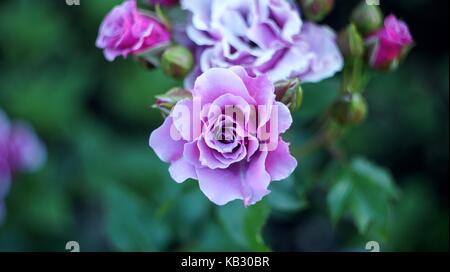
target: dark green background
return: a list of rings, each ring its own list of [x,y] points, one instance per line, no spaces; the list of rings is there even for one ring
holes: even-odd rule
[[[352,128],[342,143],[350,156],[361,156],[379,166],[389,169],[398,188],[398,197],[389,202],[389,217],[381,229],[375,226],[387,215],[376,210],[380,206],[370,203],[360,215],[343,213],[341,221],[332,220],[327,202],[327,194],[338,175],[326,152],[318,152],[299,160],[299,167],[289,180],[271,185],[273,193],[264,201],[246,211],[238,201],[221,208],[213,205],[201,193],[193,180],[179,185],[170,179],[166,165],[159,160],[148,146],[148,135],[163,121],[158,112],[150,108],[155,96],[180,83],[165,77],[160,70],[148,71],[130,59],[108,63],[94,43],[102,17],[121,0],[81,0],[81,6],[67,6],[64,0],[33,1],[29,0],[4,1],[0,1],[0,105],[11,118],[29,120],[46,143],[49,154],[47,165],[37,173],[17,176],[6,202],[8,211],[5,224],[0,227],[0,251],[63,251],[67,241],[74,240],[80,243],[82,251],[181,251],[266,250],[258,233],[263,224],[262,238],[270,249],[278,251],[364,250],[365,243],[370,240],[379,240],[382,250],[403,251],[448,250],[448,153],[449,147],[448,2],[423,0],[381,1],[384,13],[393,12],[407,21],[417,44],[405,63],[394,73],[377,75],[366,92],[370,109],[369,119],[362,126]],[[294,115],[295,124],[285,138],[295,146],[301,146],[311,135],[313,122],[326,108],[337,93],[338,77],[313,85],[305,85],[304,108]],[[335,28],[343,28],[356,1],[340,1],[326,22]],[[361,232],[356,222],[368,214],[373,215],[368,230]],[[370,169],[361,175],[370,176]]]

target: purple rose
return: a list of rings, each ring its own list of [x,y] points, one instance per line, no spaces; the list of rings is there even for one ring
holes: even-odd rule
[[[409,46],[413,43],[413,39],[406,24],[402,21],[397,19],[394,15],[390,15],[385,19],[384,26],[376,33],[367,39],[367,44],[372,47],[370,58],[370,65],[376,69],[386,69],[397,65],[402,55]]]
[[[137,8],[135,0],[126,0],[120,5],[115,7],[104,19],[100,27],[96,45],[99,48],[104,49],[104,55],[107,60],[112,61],[118,56],[126,57],[130,54],[137,54],[142,53],[147,50],[166,43],[170,42],[170,34],[164,26],[156,19],[140,12]]]
[[[5,114],[0,109],[0,224],[5,213],[4,204],[4,199],[9,190],[13,173],[22,171],[27,172],[33,171],[42,166],[46,158],[46,151],[44,146],[29,125],[22,122],[17,122],[11,123]]]
[[[270,80],[274,81],[283,80],[287,78],[297,77],[306,82],[316,82],[333,75],[342,69],[343,59],[336,44],[334,32],[327,27],[316,25],[312,23],[303,23],[296,9],[284,0],[253,0],[249,1],[233,0],[226,1],[220,0],[185,0],[181,2],[182,7],[192,12],[192,19],[186,30],[188,36],[201,50],[198,55],[200,71],[204,72],[213,67],[230,67],[236,65],[243,66],[251,75],[267,74]]]
[[[172,178],[180,183],[189,178],[197,179],[201,190],[212,202],[222,205],[236,199],[242,199],[245,206],[252,205],[269,193],[268,186],[273,181],[285,179],[293,172],[298,162],[289,154],[289,144],[283,141],[280,135],[288,129],[292,122],[291,114],[285,105],[275,101],[274,84],[264,75],[253,77],[247,74],[244,68],[236,66],[228,69],[220,68],[209,69],[196,79],[192,94],[192,99],[185,99],[178,102],[162,125],[151,134],[149,144],[161,160],[170,163],[169,171]]]

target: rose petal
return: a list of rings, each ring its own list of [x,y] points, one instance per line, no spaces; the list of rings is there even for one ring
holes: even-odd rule
[[[267,189],[271,181],[271,177],[266,170],[265,163],[267,155],[267,152],[260,152],[256,157],[252,159],[245,174],[245,179],[242,181],[246,188],[249,193],[246,194],[244,200],[244,205],[247,206],[254,204],[262,199],[266,195],[271,192]]]
[[[297,166],[297,162],[295,158],[289,153],[289,144],[285,142],[280,138],[280,140],[278,143],[277,149],[268,153],[267,158],[265,162],[265,166],[273,181],[281,180],[286,178],[290,176]]]
[[[195,169],[195,167],[187,160],[183,158],[181,158],[171,164],[169,168],[169,172],[171,176],[177,183],[181,183],[190,178],[193,179],[197,179],[197,175]]]
[[[165,162],[173,162],[179,159],[183,153],[184,145],[185,141],[181,140],[181,136],[177,132],[173,125],[172,118],[168,117],[160,127],[151,133],[149,141],[149,145],[155,152],[160,159]]]
[[[193,117],[197,117],[199,120],[199,113],[193,113],[193,104],[192,100],[188,99],[183,99],[174,106],[172,111],[170,115],[172,118],[174,126],[180,134],[183,139],[187,141],[191,141],[194,137],[193,133],[193,129],[194,123]]]
[[[301,73],[300,78],[305,82],[316,82],[332,76],[343,68],[344,61],[339,49],[337,46],[335,39],[335,33],[329,28],[325,26],[321,26],[311,23],[305,23],[302,29],[301,39],[309,45],[310,51],[314,56],[310,63],[309,70],[305,73]]]
[[[254,104],[255,103],[254,99],[250,96],[246,87],[241,79],[234,73],[230,70],[221,68],[213,68],[203,73],[203,74],[198,77],[195,83],[194,88],[192,92],[193,96],[197,96],[202,98],[202,103],[204,104],[209,103],[213,101],[217,98],[224,94],[228,93],[237,96],[241,97],[245,100],[250,104]]]
[[[198,168],[196,169],[200,188],[203,193],[213,202],[218,205],[223,205],[233,200],[238,199],[243,199],[243,195],[241,191],[241,175],[240,168],[237,164],[226,169],[220,169]]]
[[[278,108],[278,131],[280,134],[283,133],[289,129],[293,121],[290,111],[287,106],[280,102],[276,102],[275,105],[276,106],[274,110]]]

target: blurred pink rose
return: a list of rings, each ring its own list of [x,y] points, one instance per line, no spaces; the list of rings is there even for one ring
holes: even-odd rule
[[[268,187],[271,182],[289,177],[297,166],[297,161],[290,155],[288,143],[284,142],[280,135],[290,127],[292,120],[290,112],[284,104],[275,101],[274,86],[265,74],[254,77],[249,76],[244,68],[236,66],[228,69],[222,68],[211,68],[196,79],[194,87],[191,91],[193,99],[184,99],[178,102],[161,127],[152,132],[149,143],[160,159],[171,164],[169,170],[171,177],[177,182],[182,182],[189,178],[197,179],[201,190],[212,202],[222,205],[236,199],[242,199],[245,206],[252,205],[269,193]]]
[[[367,39],[366,43],[372,47],[370,58],[370,65],[376,69],[387,69],[396,65],[400,59],[405,50],[413,43],[413,39],[406,24],[402,21],[397,19],[394,15],[390,15],[385,20],[383,28]]]
[[[33,171],[42,166],[46,159],[46,151],[45,147],[29,125],[22,122],[15,122],[11,123],[5,114],[0,109],[0,223],[1,223],[5,212],[4,199],[9,190],[11,183],[12,175],[18,172],[28,172]]]
[[[104,50],[104,55],[107,60],[112,61],[118,56],[126,57],[130,54],[138,54],[155,47],[170,42],[170,34],[163,25],[163,24],[156,19],[140,12],[137,8],[135,0],[126,0],[120,5],[115,7],[104,19],[100,27],[98,37],[96,41],[96,46]]]

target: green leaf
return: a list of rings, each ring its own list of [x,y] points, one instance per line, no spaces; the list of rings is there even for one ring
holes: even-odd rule
[[[380,167],[375,165],[363,158],[356,158],[351,162],[351,167],[355,175],[357,175],[363,180],[380,189],[384,191],[393,197],[398,197],[399,192],[395,185],[391,176],[387,171]]]
[[[268,203],[272,209],[282,212],[297,212],[305,209],[308,205],[306,198],[305,191],[295,187],[295,181],[293,177],[289,177],[288,179],[278,182],[274,183],[270,188],[271,192],[267,197]]]
[[[105,196],[106,200],[106,232],[109,240],[116,249],[122,251],[162,251],[167,244],[169,235],[169,228],[163,222],[154,219],[152,210],[148,209],[146,203],[140,198],[125,188],[125,187],[113,185],[106,188]]]
[[[247,208],[245,208],[241,202],[235,201],[224,206],[218,207],[218,212],[219,220],[226,232],[230,237],[232,239],[245,250],[249,250],[261,252],[268,251],[270,250],[264,243],[261,232],[269,214],[269,207],[263,200]]]
[[[342,216],[345,211],[346,207],[348,203],[348,195],[350,194],[352,187],[351,181],[347,178],[343,178],[343,179],[337,182],[331,189],[328,195],[327,200],[333,222],[336,223]]]
[[[344,215],[349,214],[353,220],[358,230],[362,234],[366,234],[370,227],[380,228],[376,231],[381,234],[387,226],[390,211],[392,203],[398,196],[399,192],[391,176],[388,171],[374,164],[363,158],[355,158],[346,166],[340,169],[335,174],[335,181],[328,194],[327,199],[328,206],[332,220],[336,224]]]

